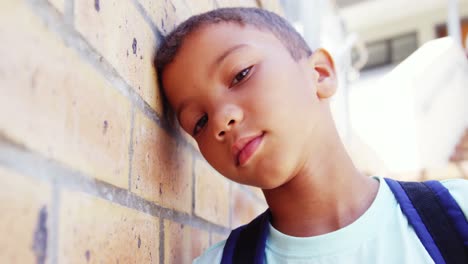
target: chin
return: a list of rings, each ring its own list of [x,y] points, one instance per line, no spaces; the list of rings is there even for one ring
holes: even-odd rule
[[[282,185],[274,184],[273,184],[269,183],[271,184],[267,184],[260,186],[255,186],[263,190],[268,190],[275,189],[281,186]]]
[[[257,187],[261,189],[273,189],[277,188],[281,186],[290,180],[292,174],[290,168],[289,164],[274,161],[270,159],[264,159],[259,162],[254,162],[241,170],[235,169],[234,175],[231,173],[222,174],[231,180],[241,184]],[[280,164],[282,166],[273,166]]]
[[[282,186],[288,182],[292,179],[294,174],[291,172],[294,171],[288,168],[287,164],[283,164],[283,166],[263,170],[262,174],[266,177],[262,182],[262,189],[274,189]]]
[[[273,173],[271,172],[265,172],[261,175],[265,178],[258,179],[260,180],[256,182],[255,186],[262,189],[268,190],[277,188],[283,185],[288,181],[288,177],[281,176],[286,174]]]

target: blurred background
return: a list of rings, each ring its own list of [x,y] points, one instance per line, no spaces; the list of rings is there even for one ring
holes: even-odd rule
[[[459,177],[468,177],[468,132],[468,72],[466,54],[468,39],[468,1],[464,0],[334,0],[290,1],[282,0],[282,4],[286,16],[303,35],[313,49],[323,47],[330,51],[335,60],[339,78],[339,90],[332,103],[335,120],[343,140],[359,168],[369,175],[381,174],[407,180],[437,179]]]
[[[230,230],[248,222],[267,208],[261,190],[229,181],[209,166],[199,152],[196,143],[178,127],[173,127],[166,121],[153,62],[156,50],[168,32],[190,16],[221,7],[245,6],[264,8],[286,17],[305,38],[312,48],[325,47],[334,56],[340,87],[332,102],[332,110],[342,139],[359,169],[366,174],[409,180],[441,179],[468,176],[468,106],[468,64],[465,51],[468,27],[468,0],[340,0],[0,0],[0,167],[0,263],[189,263],[210,246],[226,238]]]

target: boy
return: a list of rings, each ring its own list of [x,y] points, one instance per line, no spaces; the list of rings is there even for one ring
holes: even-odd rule
[[[320,49],[312,53],[300,35],[282,18],[265,10],[250,8],[224,8],[190,18],[169,34],[157,53],[156,64],[164,93],[182,128],[196,140],[202,154],[210,164],[224,176],[239,183],[255,186],[262,189],[269,207],[266,242],[262,251],[261,262],[272,263],[433,263],[433,259],[425,248],[402,212],[394,196],[383,178],[363,176],[354,166],[338,136],[329,107],[329,99],[336,91],[336,76],[332,58],[325,50]],[[468,182],[454,179],[444,183],[464,212],[465,222],[468,211]],[[197,259],[194,263],[219,263],[224,260],[226,240],[213,246]]]

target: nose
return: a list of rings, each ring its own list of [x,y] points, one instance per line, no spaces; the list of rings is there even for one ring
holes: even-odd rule
[[[241,108],[233,104],[224,105],[218,108],[220,109],[215,113],[214,119],[215,117],[214,132],[215,138],[221,142],[231,130],[242,121],[243,117],[243,112]]]

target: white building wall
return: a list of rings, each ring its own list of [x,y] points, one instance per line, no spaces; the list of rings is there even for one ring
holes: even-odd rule
[[[445,24],[447,20],[447,0],[423,0],[409,1],[395,0],[391,1],[387,0],[365,2],[342,10],[340,11],[350,31],[356,32],[364,42],[369,42],[376,41],[411,32],[417,32],[420,45],[436,37],[435,32],[435,26],[439,24]],[[468,0],[459,0],[459,12],[460,18],[468,18]],[[364,16],[361,14],[370,14]]]

